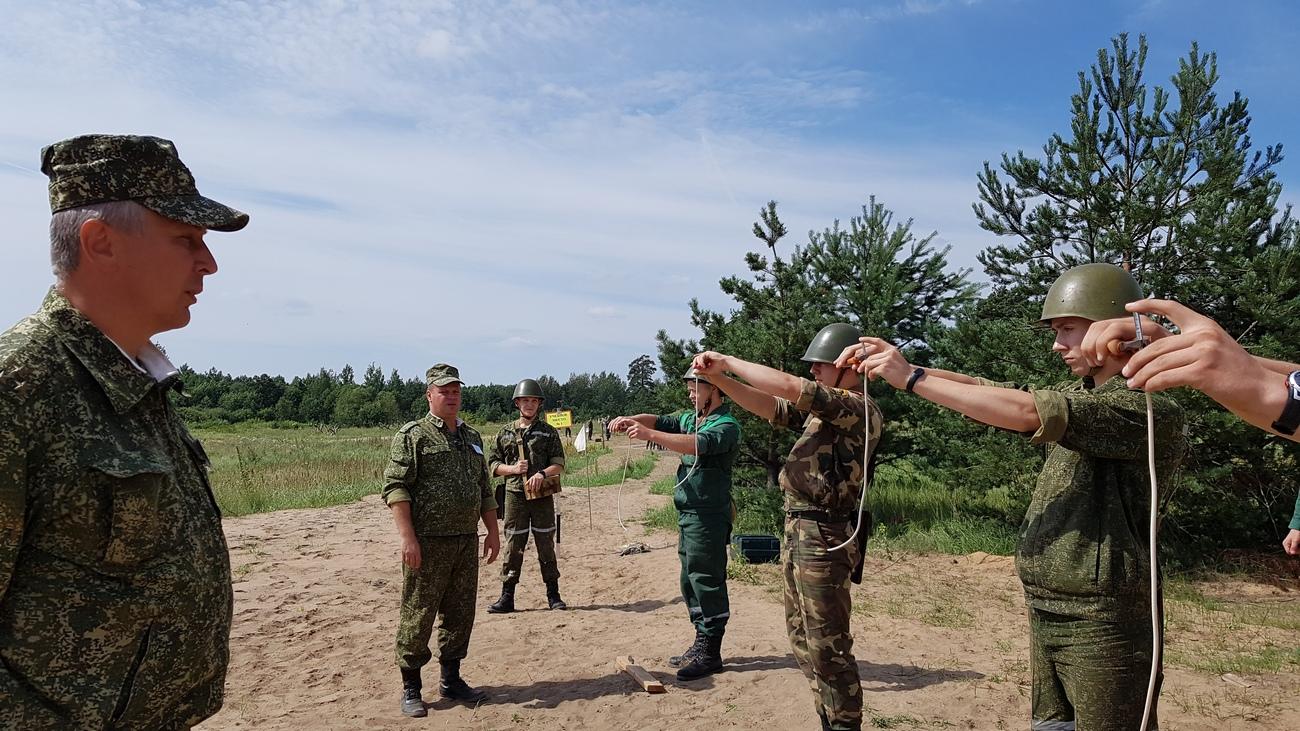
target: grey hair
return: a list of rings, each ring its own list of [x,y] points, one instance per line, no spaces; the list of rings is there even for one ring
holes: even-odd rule
[[[63,210],[53,214],[50,221],[50,254],[53,273],[61,280],[78,268],[80,249],[80,230],[86,221],[99,220],[116,229],[129,233],[137,233],[143,226],[145,208],[136,202],[127,200],[102,202]]]

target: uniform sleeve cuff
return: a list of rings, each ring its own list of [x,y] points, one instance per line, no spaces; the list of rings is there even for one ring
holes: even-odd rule
[[[812,403],[819,387],[816,382],[805,378],[800,378],[800,395],[794,405],[795,410],[800,411],[807,411],[811,409]]]
[[[551,458],[549,465],[557,465],[562,467],[565,466],[565,457],[562,455]]]
[[[388,493],[385,498],[386,504],[390,506],[396,503],[403,502],[411,502],[411,498],[406,488],[397,488]]]
[[[1036,390],[1031,392],[1034,400],[1034,404],[1040,420],[1040,426],[1030,437],[1031,444],[1056,443],[1064,436],[1068,424],[1069,404],[1065,395],[1061,392],[1049,390]]]

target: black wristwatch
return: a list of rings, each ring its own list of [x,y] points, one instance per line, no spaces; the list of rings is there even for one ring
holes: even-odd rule
[[[926,375],[925,369],[921,367],[917,367],[910,375],[905,388],[906,392],[912,393],[917,382]]]
[[[1271,426],[1274,431],[1289,436],[1294,435],[1300,424],[1300,371],[1294,371],[1287,376],[1286,381],[1288,389],[1288,399],[1280,416]]]

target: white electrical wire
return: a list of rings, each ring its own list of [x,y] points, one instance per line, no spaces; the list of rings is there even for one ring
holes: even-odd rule
[[[1163,635],[1160,623],[1158,580],[1158,488],[1156,474],[1156,458],[1154,438],[1154,421],[1151,395],[1146,393],[1148,455],[1148,464],[1150,479],[1149,547],[1152,639],[1151,668],[1140,731],[1146,731],[1151,718],[1154,713],[1156,685],[1162,660]]]
[[[842,544],[826,549],[830,552],[837,551],[854,542],[858,533],[862,527],[865,502],[867,494],[868,467],[870,455],[870,407],[865,378],[862,383],[863,387],[864,411],[864,435],[862,487],[857,519],[853,533]]]
[[[686,433],[694,435],[696,451],[695,457],[686,475],[672,488],[673,492],[692,477],[699,463],[701,447],[700,437],[700,422],[703,416],[697,411],[693,430]],[[626,533],[627,529],[621,514],[621,496],[623,484],[626,479],[630,450],[625,456],[625,464],[622,478],[616,492],[616,516],[621,529]]]

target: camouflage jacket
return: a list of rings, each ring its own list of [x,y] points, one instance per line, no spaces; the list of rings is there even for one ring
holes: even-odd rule
[[[801,379],[801,392],[797,403],[778,398],[771,424],[801,432],[789,454],[779,476],[779,482],[784,492],[786,510],[821,510],[846,519],[857,512],[864,474],[864,418],[870,405],[870,451],[873,456],[882,434],[883,417],[877,404],[859,392],[827,387],[807,379]]]
[[[1115,377],[1096,389],[1086,390],[1078,380],[1043,389],[1023,389],[1032,394],[1042,426],[1028,437],[1034,444],[1047,444],[1045,460],[1022,525],[1016,561],[1028,602],[1032,607],[1067,616],[1106,621],[1128,621],[1149,614],[1149,485],[1146,410],[1144,393],[1127,389],[1122,378]],[[1167,491],[1187,448],[1183,410],[1169,397],[1153,396],[1158,486]]]
[[[476,534],[481,513],[498,508],[488,480],[481,438],[478,432],[458,418],[455,430],[448,431],[442,419],[431,413],[422,419],[405,424],[394,437],[384,475],[383,499],[387,505],[405,501],[411,502],[412,521],[417,537]]]
[[[521,433],[516,421],[506,426],[498,433],[489,452],[488,475],[493,476],[498,465],[510,466],[519,460],[518,440],[523,439],[526,457],[529,463],[528,477],[552,465],[565,466],[564,447],[558,432],[541,418],[537,418]],[[524,493],[524,476],[509,475],[495,479],[503,481],[507,490],[518,493]]]
[[[232,602],[230,564],[218,509],[207,480],[207,457],[171,407],[166,394],[178,381],[164,355],[150,347],[152,371],[172,370],[159,381],[137,368],[122,351],[61,295],[52,289],[39,311],[0,336],[0,495],[0,729],[187,728],[220,709],[227,664]]]
[[[695,435],[698,455],[682,455],[677,472],[678,485],[674,493],[674,502],[678,512],[693,513],[723,513],[730,516],[731,502],[732,470],[740,449],[740,425],[732,415],[728,404],[723,404],[704,418],[696,429],[696,412],[689,411],[676,415],[662,415],[656,417],[655,429],[662,432]],[[698,461],[698,466],[691,468]]]

